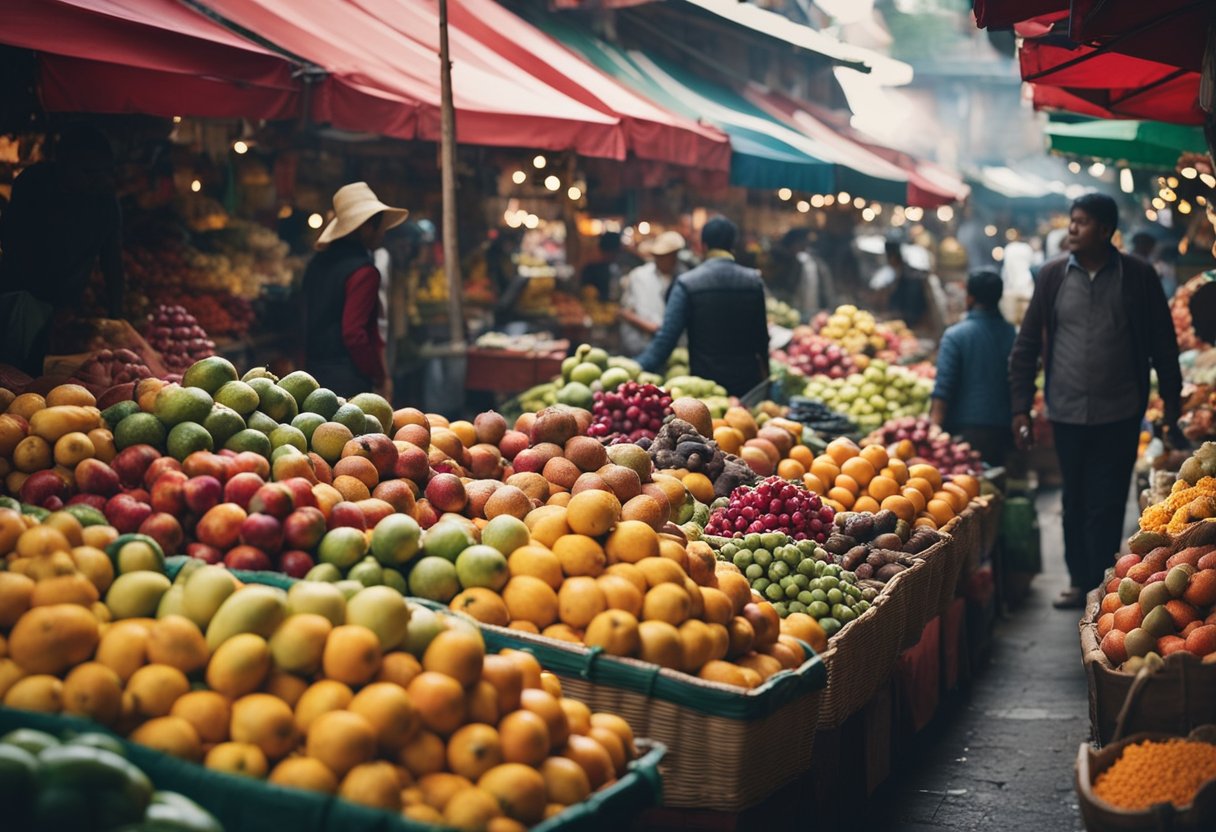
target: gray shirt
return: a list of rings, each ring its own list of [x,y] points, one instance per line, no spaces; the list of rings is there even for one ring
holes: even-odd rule
[[[1114,255],[1096,274],[1089,274],[1072,256],[1054,307],[1056,332],[1047,395],[1049,419],[1060,423],[1086,425],[1105,424],[1141,415],[1141,398],[1133,369],[1135,365],[1131,332],[1123,297],[1121,261]]]

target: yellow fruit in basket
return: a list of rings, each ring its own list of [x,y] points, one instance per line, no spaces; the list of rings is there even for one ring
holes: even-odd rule
[[[464,631],[448,630],[438,634],[428,646],[422,658],[422,666],[425,671],[443,673],[455,679],[464,687],[469,687],[480,679],[485,656],[484,643],[478,634]]]
[[[602,573],[608,561],[604,548],[594,538],[581,534],[567,534],[556,540],[552,548],[566,577],[579,576],[595,577]]]
[[[411,654],[403,651],[396,651],[383,656],[381,667],[376,677],[376,681],[385,681],[395,683],[402,687],[407,687],[410,681],[422,671],[421,663]]]
[[[889,457],[885,448],[881,445],[876,444],[867,446],[861,449],[860,453],[860,457],[870,463],[874,471],[878,472],[887,467],[889,461]]]
[[[86,406],[91,407],[96,405],[96,398],[88,389],[78,384],[61,384],[51,389],[45,396],[45,405],[49,407],[64,405]]]
[[[556,590],[560,588],[563,578],[561,563],[553,552],[545,546],[531,544],[519,548],[513,551],[508,558],[508,569],[512,577],[522,575],[540,579]]]
[[[637,617],[641,615],[643,598],[642,592],[628,579],[620,575],[605,574],[595,579],[598,587],[602,594],[607,608],[625,611]]]
[[[960,513],[966,508],[970,501],[971,497],[964,488],[953,483],[945,483],[941,485],[941,492],[952,495],[951,505],[955,507],[955,513]]]
[[[587,627],[582,640],[588,647],[601,647],[607,654],[622,656],[635,656],[640,648],[637,618],[629,612],[614,609],[601,612],[594,617]]]
[[[606,728],[593,726],[587,736],[601,745],[607,751],[612,763],[613,773],[617,776],[622,776],[627,769],[628,759],[623,743],[616,733]]]
[[[414,777],[421,778],[428,774],[442,771],[446,765],[446,748],[442,739],[431,731],[423,730],[401,749],[397,757],[398,762]]]
[[[0,701],[2,701],[7,692],[14,684],[27,675],[25,671],[10,658],[0,658]]]
[[[206,753],[203,764],[206,768],[230,774],[261,779],[266,776],[269,766],[266,756],[258,746],[249,743],[233,742],[224,742],[216,745]]]
[[[502,591],[502,595],[512,619],[527,621],[539,628],[547,627],[558,619],[558,596],[550,586],[539,578],[522,575],[510,579]]]
[[[659,535],[650,525],[638,520],[625,520],[617,524],[604,543],[604,550],[610,563],[623,562],[635,563],[645,558],[659,556]]]
[[[793,612],[781,621],[781,633],[790,635],[807,643],[818,653],[824,652],[827,648],[827,640],[826,633],[815,618],[804,613]]]
[[[677,627],[689,618],[691,611],[691,600],[683,586],[672,583],[661,583],[648,590],[643,599],[643,620],[652,620],[663,621]]]
[[[9,635],[8,650],[12,658],[28,672],[59,674],[91,657],[99,642],[98,621],[88,609],[74,604],[55,604],[32,608],[23,614],[13,627]]]
[[[384,761],[375,761],[361,764],[351,769],[341,781],[338,791],[339,796],[349,801],[370,807],[393,811],[401,810],[400,783],[396,771],[392,764]]]
[[[925,511],[939,527],[949,522],[955,515],[954,508],[945,500],[936,498],[929,501],[926,505]]]
[[[222,742],[228,738],[231,720],[231,707],[228,699],[215,691],[192,691],[178,698],[173,704],[169,715],[183,718],[193,726],[201,741],[208,744]]]
[[[621,503],[612,492],[597,490],[587,490],[573,496],[566,508],[566,520],[573,533],[594,537],[606,533],[619,521],[621,512]]]
[[[241,633],[230,638],[220,645],[207,665],[206,680],[209,687],[233,699],[255,691],[262,685],[271,668],[272,662],[270,649],[265,639],[252,633]]]
[[[648,558],[639,562],[635,565],[645,578],[649,589],[661,584],[668,583],[684,586],[688,576],[686,571],[674,559],[663,557]]]
[[[306,745],[307,756],[318,759],[337,776],[344,776],[355,766],[373,759],[376,751],[376,738],[372,727],[362,716],[346,711],[331,711],[320,716],[312,722],[307,734]]]
[[[180,615],[170,615],[158,620],[151,628],[146,648],[149,661],[175,667],[187,674],[193,673],[207,665],[210,654],[203,633],[193,621]],[[231,638],[224,646],[235,640]]]
[[[491,768],[502,763],[504,759],[504,747],[498,730],[487,724],[472,723],[461,728],[452,735],[447,744],[447,763],[450,770],[456,774],[474,781]]]
[[[679,631],[675,626],[664,621],[651,620],[640,622],[638,626],[639,643],[638,658],[646,662],[673,669],[678,669],[683,659],[683,649]]]
[[[580,764],[567,757],[548,757],[539,767],[545,782],[546,796],[549,803],[572,805],[581,802],[591,795],[591,785],[586,773]]]
[[[76,666],[65,678],[62,692],[63,712],[83,716],[104,725],[113,725],[120,715],[123,695],[121,680],[113,670],[97,662],[89,662]]]
[[[184,719],[172,716],[161,716],[140,725],[129,737],[131,741],[184,760],[196,762],[202,758],[202,747],[200,739],[192,726]]]
[[[354,625],[342,625],[333,629],[329,634],[323,653],[322,668],[325,676],[353,686],[366,683],[378,672],[382,658],[380,641],[375,633],[365,627]]]
[[[462,789],[451,797],[444,810],[442,821],[443,825],[459,829],[487,829],[490,822],[496,819],[502,819],[502,810],[496,797],[486,790],[474,786]]]
[[[564,711],[559,702],[559,698],[542,689],[536,688],[525,688],[521,695],[521,707],[538,715],[545,721],[549,734],[551,748],[556,749],[565,743],[570,734],[569,725]]]
[[[542,819],[546,803],[546,790],[544,778],[535,768],[518,763],[504,763],[486,772],[477,782],[478,787],[486,791],[494,797],[505,815],[526,824],[534,824]]]
[[[9,405],[6,412],[22,417],[28,421],[31,416],[47,407],[46,399],[42,395],[35,393],[24,393],[17,396]]]
[[[348,705],[348,710],[364,717],[375,731],[381,750],[396,752],[412,739],[421,729],[421,720],[412,702],[404,689],[392,683],[382,682],[371,684],[359,691]]]
[[[962,474],[957,474],[950,477],[950,482],[961,487],[970,499],[974,499],[980,495],[981,488],[980,481],[974,476]]]
[[[559,701],[564,695],[560,679],[557,675],[547,670],[541,672],[541,690],[545,691]]]
[[[890,510],[900,519],[910,522],[915,518],[916,510],[913,504],[906,496],[898,495],[893,495],[883,500],[881,504],[881,510]]]
[[[760,653],[752,653],[735,660],[736,664],[754,671],[758,674],[762,680],[766,680],[770,677],[783,669],[780,661],[774,657]]]
[[[6,707],[24,710],[51,713],[59,713],[62,709],[63,683],[57,677],[47,674],[28,675],[13,682],[4,695],[3,703]]]
[[[576,735],[569,738],[568,743],[557,753],[561,756],[572,759],[582,767],[588,778],[592,790],[598,789],[612,778],[615,770],[611,756],[604,746],[594,739]]]
[[[93,458],[108,463],[118,454],[111,431],[105,428],[95,428],[86,433],[94,448]]]
[[[584,576],[567,578],[558,593],[559,613],[560,620],[571,628],[586,628],[593,619],[607,608],[607,601],[595,578]]]
[[[912,528],[926,528],[934,530],[938,529],[939,527],[937,523],[930,515],[922,514],[917,517],[912,524]]]
[[[467,709],[464,689],[456,679],[444,673],[425,671],[412,680],[407,691],[425,726],[431,731],[445,736],[451,734],[465,721]]]
[[[337,790],[338,782],[332,771],[319,760],[308,757],[292,757],[279,762],[269,774],[268,781],[277,785],[331,794]]]
[[[914,478],[922,478],[928,481],[935,490],[940,489],[942,485],[942,478],[941,474],[935,466],[924,463],[921,463],[908,466],[909,477]]]
[[[84,432],[69,432],[56,440],[53,450],[53,458],[57,464],[74,468],[80,461],[93,457],[96,451],[91,439]]]
[[[147,644],[149,637],[149,627],[138,620],[125,620],[109,624],[96,650],[96,660],[114,670],[125,683],[135,672],[147,663]]]
[[[591,729],[591,711],[587,705],[577,700],[562,696],[558,701],[567,717],[570,732],[576,734],[585,734]]]

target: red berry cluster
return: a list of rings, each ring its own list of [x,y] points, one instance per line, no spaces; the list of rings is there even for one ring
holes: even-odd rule
[[[633,443],[644,438],[653,439],[671,412],[672,397],[664,390],[653,384],[641,384],[632,381],[621,384],[615,391],[594,393],[593,420],[587,431],[589,436],[603,440],[617,440]]]
[[[772,475],[753,487],[740,485],[729,495],[729,505],[714,510],[705,528],[707,534],[729,537],[756,533],[783,532],[795,540],[807,539],[823,543],[833,527],[834,510],[824,505],[818,495],[794,483]]]

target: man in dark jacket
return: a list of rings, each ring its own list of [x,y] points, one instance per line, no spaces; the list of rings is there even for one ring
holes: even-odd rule
[[[662,370],[681,333],[687,330],[691,374],[718,381],[731,395],[742,396],[768,377],[768,335],[763,282],[758,271],[740,266],[731,253],[738,233],[734,224],[722,217],[714,217],[705,224],[700,235],[707,252],[705,262],[677,278],[669,296],[662,325],[650,345],[637,359],[645,370],[655,372]]]
[[[1067,242],[1068,253],[1044,263],[1009,361],[1014,438],[1022,449],[1031,445],[1030,415],[1040,357],[1045,373],[1045,394],[1063,479],[1063,516],[1065,555],[1072,586],[1054,603],[1061,608],[1083,608],[1086,593],[1099,584],[1119,549],[1129,485],[1150,386],[1150,367],[1156,371],[1167,428],[1174,434],[1180,413],[1181,377],[1175,333],[1161,283],[1152,267],[1140,259],[1119,253],[1110,243],[1118,222],[1118,207],[1108,195],[1087,194],[1072,204]]]

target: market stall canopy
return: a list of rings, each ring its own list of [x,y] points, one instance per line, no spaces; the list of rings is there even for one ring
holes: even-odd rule
[[[978,26],[982,28],[1007,28],[1022,21],[1059,11],[1067,11],[1069,7],[1069,0],[974,0],[973,8]]]
[[[1106,2],[1102,0],[1072,0],[1069,33],[1073,40],[1095,46],[1105,45],[1121,53],[1177,66],[1190,71],[1201,72],[1209,28],[1213,22],[1216,6],[1208,0],[1155,0],[1151,2]]]
[[[1201,128],[1150,121],[1125,121],[1087,121],[1076,123],[1051,123],[1045,127],[1052,151],[1118,162],[1129,165],[1162,169],[1174,169],[1181,154],[1192,152],[1202,153],[1207,149],[1205,137]]]
[[[412,19],[426,32],[438,31],[437,7],[400,0],[382,3],[347,0],[201,0],[202,4],[229,23],[310,62],[351,87],[381,93],[416,111],[413,131],[404,131],[380,112],[362,112],[344,100],[324,100],[322,110],[337,127],[404,138],[438,140],[440,133],[439,59],[436,50],[415,37],[403,34],[401,20]],[[457,140],[463,143],[560,151],[568,149],[587,156],[625,159],[626,139],[618,118],[585,105],[519,69],[472,38],[453,32],[453,90],[457,115]]]
[[[845,43],[831,36],[753,3],[739,2],[735,0],[683,0],[688,4],[752,31],[802,49],[822,55],[839,64],[872,74],[878,82],[887,85],[900,85],[910,83],[914,74],[911,65],[874,51]]]
[[[1059,87],[1073,97],[1089,103],[1093,116],[1108,112],[1111,117],[1155,120],[1183,124],[1202,124],[1205,116],[1199,105],[1200,74],[1167,64],[1085,46],[1078,46],[1057,37],[1025,41],[1018,53],[1023,80],[1038,86]],[[1047,100],[1048,96],[1041,99],[1036,96],[1036,103]]]
[[[167,116],[289,118],[299,113],[302,84],[292,75],[296,67],[291,61],[234,33],[175,0],[9,0],[4,5],[0,43],[38,52],[42,104],[49,110],[149,114]]]
[[[730,147],[728,137],[718,129],[672,113],[658,106],[599,69],[528,22],[491,0],[449,0],[449,13],[452,26],[463,36],[473,37],[523,70],[583,104],[620,117],[629,151],[638,158],[715,171],[727,171],[730,164]],[[437,32],[411,25],[407,30],[416,37],[425,33],[437,44]],[[394,2],[390,0],[365,0],[377,4]]]

